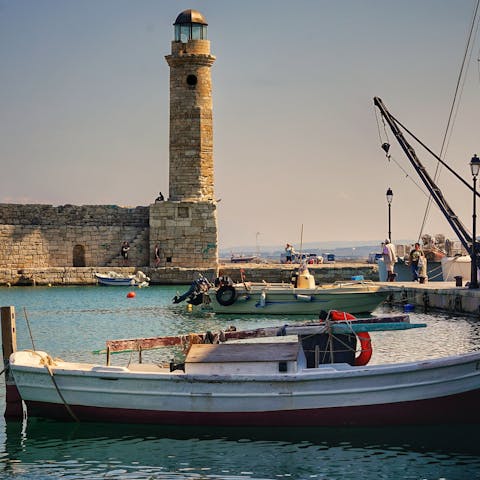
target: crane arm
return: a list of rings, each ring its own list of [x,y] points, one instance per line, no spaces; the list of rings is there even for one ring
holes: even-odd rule
[[[392,132],[412,165],[431,195],[433,199],[442,212],[462,244],[467,251],[471,251],[472,239],[471,235],[447,202],[440,189],[429,175],[424,166],[420,161],[411,145],[407,141],[399,127],[397,121],[389,112],[379,97],[374,97],[374,104],[379,110],[382,116],[388,124]]]

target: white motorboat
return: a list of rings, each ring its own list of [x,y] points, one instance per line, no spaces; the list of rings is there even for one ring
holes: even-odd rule
[[[102,274],[96,273],[94,275],[100,285],[109,286],[132,286],[145,287],[149,285],[150,278],[146,276],[143,272],[139,271],[132,275],[122,275],[114,271],[111,271],[106,274]]]

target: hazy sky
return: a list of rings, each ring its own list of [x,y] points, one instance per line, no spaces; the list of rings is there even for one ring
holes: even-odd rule
[[[212,69],[214,113],[214,149],[216,197],[221,199],[218,210],[220,246],[282,244],[287,241],[299,244],[302,223],[304,242],[339,240],[384,240],[388,229],[385,190],[393,188],[392,238],[416,240],[420,229],[427,197],[411,180],[419,181],[389,132],[393,155],[408,175],[393,162],[388,163],[381,149],[372,97],[380,96],[392,113],[436,152],[440,150],[476,0],[352,0],[238,1],[214,0],[185,2],[153,0],[0,0],[0,202],[15,203],[149,205],[160,191],[168,195],[169,70],[163,56],[169,54],[175,17],[184,9],[195,8],[206,16],[212,54],[218,57]],[[480,155],[480,42],[476,37],[462,98],[445,159],[470,182],[469,160],[475,152]],[[472,194],[444,171],[438,181],[448,201],[470,230],[472,219]],[[447,223],[434,207],[425,231],[453,236]],[[417,149],[432,174],[435,165]]]

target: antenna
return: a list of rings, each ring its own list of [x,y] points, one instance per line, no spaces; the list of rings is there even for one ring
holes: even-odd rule
[[[303,251],[303,223],[301,226],[300,244],[300,259],[301,259]]]

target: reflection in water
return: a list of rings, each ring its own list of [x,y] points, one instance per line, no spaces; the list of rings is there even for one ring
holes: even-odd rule
[[[410,322],[427,323],[427,328],[409,330],[402,332],[376,332],[371,334],[374,347],[374,352],[371,363],[373,364],[411,361],[460,354],[475,351],[480,348],[480,326],[477,320],[466,318],[419,314],[410,314]]]
[[[191,428],[100,424],[79,424],[30,419],[23,431],[21,422],[7,424],[5,448],[3,455],[3,475],[12,477],[28,471],[31,478],[47,477],[90,478],[239,478],[344,478],[468,478],[476,478],[480,469],[480,448],[477,442],[469,440],[476,437],[477,427],[445,427],[353,429],[304,428],[292,429]]]
[[[380,428],[372,429],[344,428],[260,429],[163,427],[92,423],[79,424],[30,419],[25,424],[12,422],[5,424],[0,415],[0,478],[14,479],[65,478],[154,479],[204,478],[239,479],[345,479],[480,479],[480,448],[475,440],[479,426]],[[241,329],[297,322],[305,318],[230,315],[188,314],[182,309],[170,305],[178,287],[152,287],[136,290],[137,296],[132,300],[125,298],[129,288],[74,287],[52,288],[22,288],[0,289],[0,305],[15,305],[17,310],[17,332],[19,348],[31,348],[23,315],[24,305],[27,310],[37,348],[68,360],[103,363],[106,359],[91,352],[103,348],[106,339],[162,335],[224,329],[232,324]],[[427,323],[427,328],[398,332],[371,333],[375,348],[372,363],[408,361],[480,350],[480,326],[476,319],[413,313],[410,321]],[[161,358],[169,353],[159,350],[144,354],[147,359]],[[113,362],[124,366],[129,360],[129,355],[116,355]],[[3,377],[0,377],[0,411],[4,410]]]

